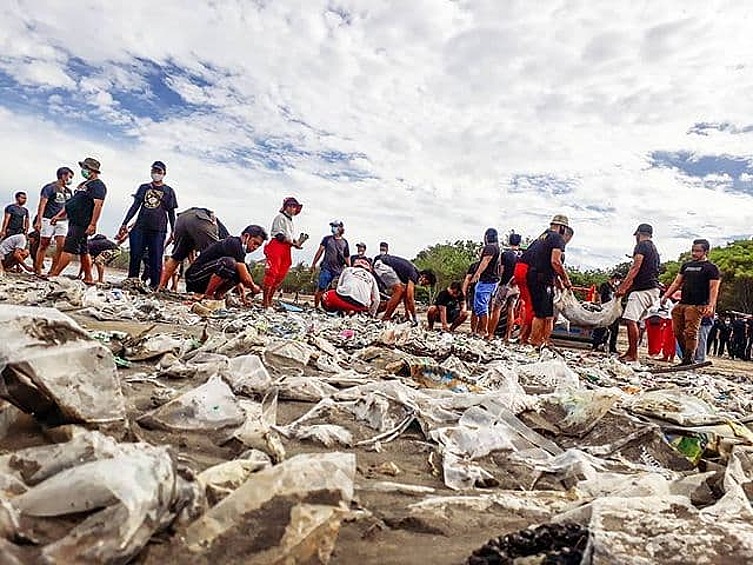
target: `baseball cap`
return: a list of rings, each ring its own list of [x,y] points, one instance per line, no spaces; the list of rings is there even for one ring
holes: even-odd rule
[[[332,220],[329,225],[332,227],[344,227],[344,225],[342,221],[340,220]]]
[[[78,163],[81,168],[90,170],[99,174],[101,165],[99,161],[90,157],[88,157]]]
[[[569,226],[569,220],[567,216],[562,214],[556,214],[549,223],[552,224],[561,225],[567,227]]]
[[[164,162],[158,160],[154,162],[151,166],[152,169],[158,169],[162,171],[164,173],[166,173],[166,166]]]
[[[294,197],[288,197],[283,200],[282,206],[280,210],[281,214],[288,206],[294,206],[300,209],[301,209],[303,205]]]
[[[358,248],[361,248],[366,249],[366,244],[362,242],[360,242],[356,244],[357,249]]]
[[[639,224],[636,230],[633,235],[636,235],[640,233],[652,236],[653,234],[653,228],[650,224],[642,223],[640,224]]]

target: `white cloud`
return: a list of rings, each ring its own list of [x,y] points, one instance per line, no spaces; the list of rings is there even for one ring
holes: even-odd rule
[[[411,257],[419,248],[443,239],[479,238],[488,224],[535,235],[556,211],[569,214],[577,232],[567,256],[569,264],[611,265],[630,251],[634,224],[645,220],[655,224],[660,251],[672,258],[687,247],[688,232],[723,240],[725,234],[750,232],[744,208],[752,205],[751,197],[722,190],[732,180],[721,173],[692,178],[649,166],[648,153],[658,150],[750,156],[751,134],[711,131],[703,136],[686,133],[698,121],[749,125],[751,113],[747,7],[737,2],[596,3],[577,0],[553,2],[479,0],[398,2],[370,0],[193,3],[137,0],[127,3],[89,2],[87,10],[72,10],[64,2],[18,1],[0,9],[0,69],[23,87],[56,90],[43,108],[18,102],[0,111],[0,129],[8,162],[25,164],[0,171],[0,185],[9,194],[18,187],[42,186],[57,166],[93,154],[101,158],[110,188],[105,219],[111,232],[120,221],[133,189],[144,179],[154,158],[166,160],[182,206],[197,204],[213,207],[238,229],[250,221],[268,224],[285,194],[298,194],[306,203],[299,225],[316,235],[331,217],[344,217],[350,237],[367,240],[373,250],[380,239],[390,239],[396,252]],[[158,98],[153,73],[161,76],[186,105],[184,112]],[[554,179],[571,187],[566,192],[523,181],[511,190],[513,178]],[[327,156],[337,152],[355,155],[348,166]],[[137,112],[122,94],[154,106]],[[75,102],[86,104],[84,112],[72,112]],[[358,182],[343,171],[368,177]]]

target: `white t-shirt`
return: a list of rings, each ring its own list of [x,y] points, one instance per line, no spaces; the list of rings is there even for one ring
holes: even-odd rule
[[[283,213],[280,213],[274,218],[271,229],[271,237],[274,238],[278,234],[282,234],[286,242],[293,242],[295,238],[294,232],[294,228],[292,219]]]
[[[4,260],[17,249],[25,249],[27,242],[25,234],[17,234],[8,237],[1,242],[0,243],[0,260]]]
[[[341,296],[347,297],[369,308],[369,312],[372,316],[376,315],[380,301],[379,289],[376,280],[372,274],[364,269],[359,267],[346,267],[341,274],[337,285],[336,292]]]

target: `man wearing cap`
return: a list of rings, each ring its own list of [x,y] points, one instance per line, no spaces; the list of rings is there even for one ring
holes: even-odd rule
[[[406,313],[414,326],[418,325],[415,306],[415,285],[432,286],[436,285],[436,277],[431,270],[425,270],[419,271],[413,263],[405,259],[391,255],[384,254],[375,259],[374,266],[374,273],[379,282],[381,287],[392,293],[387,303],[383,317],[383,321],[389,321],[400,302],[404,302]]]
[[[614,323],[607,328],[603,327],[598,327],[593,330],[592,335],[592,349],[596,351],[604,348],[608,344],[608,353],[617,353],[617,349],[616,345],[619,329],[619,317]],[[614,271],[607,282],[602,283],[599,288],[598,296],[600,304],[604,304],[614,299],[616,290],[622,280],[621,273]]]
[[[69,222],[68,230],[60,260],[50,273],[51,276],[58,276],[69,264],[73,255],[79,255],[84,274],[84,284],[94,284],[92,273],[92,262],[88,250],[88,236],[95,234],[107,191],[106,186],[100,178],[100,162],[93,158],[88,157],[79,163],[85,181],[80,184],[74,194],[66,203],[63,209],[51,219],[51,224],[55,225],[57,221],[67,218]]]
[[[373,265],[379,258],[383,256],[387,256],[389,253],[389,247],[388,243],[383,241],[384,242],[380,242],[379,247],[379,255],[375,256],[372,263]]]
[[[2,228],[0,231],[0,239],[4,239],[13,235],[21,234],[26,236],[29,226],[29,213],[26,207],[27,196],[25,192],[19,191],[14,196],[15,202],[5,207]]]
[[[239,285],[248,289],[254,294],[258,293],[261,289],[256,285],[248,270],[245,260],[246,255],[259,248],[267,238],[267,233],[263,228],[257,225],[249,225],[243,231],[239,237],[231,236],[213,244],[203,251],[186,271],[185,275],[187,291],[197,293],[199,298],[222,299],[228,291]],[[245,293],[241,293],[245,303]]]
[[[537,347],[549,344],[554,324],[554,289],[555,283],[569,289],[572,285],[563,264],[563,255],[566,245],[565,235],[568,231],[569,221],[566,215],[556,214],[550,222],[550,228],[543,233],[529,249],[528,260],[527,284],[530,294],[534,315],[531,332],[530,343]]]
[[[284,199],[279,213],[273,221],[271,231],[271,239],[264,249],[266,260],[266,266],[263,287],[263,308],[271,307],[273,297],[282,285],[292,263],[291,247],[300,249],[308,236],[302,233],[297,240],[295,236],[293,218],[301,212],[302,206],[293,196]]]
[[[314,303],[315,309],[319,307],[322,295],[330,286],[332,282],[338,279],[344,267],[350,266],[350,251],[348,243],[344,236],[344,223],[339,220],[330,221],[331,234],[323,238],[312,262],[311,271],[315,271],[319,259],[323,257],[318,280],[318,285],[314,297]]]
[[[75,173],[68,167],[60,167],[57,171],[57,180],[46,185],[41,189],[40,198],[33,228],[39,232],[39,246],[36,254],[32,257],[34,264],[34,271],[37,275],[41,275],[46,253],[53,239],[55,240],[55,256],[50,270],[53,270],[59,261],[63,250],[64,241],[68,230],[68,220],[60,220],[53,226],[51,221],[64,207],[73,194],[70,188]]]
[[[158,290],[166,289],[167,285],[183,262],[191,258],[197,252],[202,252],[214,243],[229,237],[229,232],[213,211],[206,208],[192,207],[178,214],[173,231],[167,243],[173,243],[172,253],[165,261],[160,280]]]
[[[352,266],[355,259],[364,259],[368,261],[371,266],[372,260],[368,257],[367,257],[365,253],[367,248],[365,243],[360,242],[356,244],[357,254],[351,256],[350,259]]]
[[[625,278],[616,291],[616,296],[622,296],[627,295],[627,303],[622,317],[626,322],[628,337],[628,349],[619,359],[630,363],[638,360],[639,329],[638,324],[645,316],[649,309],[658,302],[660,297],[659,280],[660,256],[652,240],[653,230],[652,225],[641,223],[634,233],[636,244],[633,253],[633,262]]]
[[[321,303],[325,310],[332,312],[344,312],[348,314],[363,312],[368,312],[372,317],[377,314],[380,303],[380,295],[377,282],[371,271],[371,265],[367,258],[355,256],[352,266],[345,267],[339,277],[336,289],[323,292]]]
[[[134,197],[134,202],[128,211],[120,228],[119,237],[129,233],[130,255],[128,279],[138,279],[142,262],[146,252],[150,284],[151,288],[158,288],[162,271],[162,264],[168,221],[172,232],[175,228],[177,202],[174,190],[163,182],[166,172],[166,165],[161,161],[155,161],[151,167],[151,182],[140,185]],[[133,227],[129,232],[128,224],[138,211],[138,216]]]

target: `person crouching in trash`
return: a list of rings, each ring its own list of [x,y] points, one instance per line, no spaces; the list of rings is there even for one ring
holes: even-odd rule
[[[197,294],[197,300],[206,297],[212,299],[222,299],[228,291],[238,286],[244,304],[248,304],[245,295],[245,289],[251,290],[252,295],[257,294],[261,289],[253,280],[245,262],[246,254],[250,253],[259,248],[267,238],[267,233],[263,228],[257,225],[249,225],[243,231],[239,237],[232,236],[215,243],[205,249],[185,272],[186,290]]]
[[[361,257],[354,260],[353,266],[344,268],[338,280],[336,289],[324,292],[322,296],[322,305],[328,312],[342,312],[348,314],[367,312],[373,317],[377,314],[380,304],[380,294],[378,284],[371,271],[371,266],[367,258]]]

